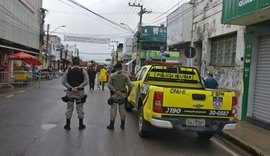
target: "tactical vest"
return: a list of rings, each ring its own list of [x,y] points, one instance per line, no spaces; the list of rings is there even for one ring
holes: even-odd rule
[[[84,78],[83,69],[82,69],[78,67],[73,67],[68,70],[67,79],[68,84],[72,86],[73,87],[78,87],[82,82],[83,84]]]

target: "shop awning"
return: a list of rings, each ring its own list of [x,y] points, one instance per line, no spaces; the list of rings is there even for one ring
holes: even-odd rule
[[[22,60],[29,64],[37,65],[41,65],[42,64],[40,60],[39,61],[38,57],[22,52],[18,52],[20,53],[16,53],[9,56],[10,59],[18,60]]]

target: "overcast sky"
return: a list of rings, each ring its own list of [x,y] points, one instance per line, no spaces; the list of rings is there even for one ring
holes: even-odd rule
[[[109,53],[111,52],[108,45],[76,42],[64,42],[63,39],[64,35],[69,35],[87,37],[92,37],[109,38],[112,40],[117,40],[124,43],[124,38],[132,35],[131,30],[130,32],[126,26],[126,30],[120,27],[118,27],[83,9],[71,3],[67,0],[43,0],[43,8],[48,10],[45,20],[45,25],[50,24],[50,32],[63,24],[67,27],[61,27],[51,34],[61,37],[63,44],[76,45],[83,54],[80,55],[83,60],[98,60],[96,61],[104,60],[111,57]],[[167,15],[178,7],[180,3],[189,0],[75,0],[80,4],[102,16],[116,23],[126,23],[132,30],[136,30],[139,20],[138,12],[140,11],[140,7],[132,7],[127,4],[129,3],[142,4],[147,11],[152,11],[152,13],[146,14],[143,15],[143,25],[159,25],[165,22]],[[98,55],[95,53],[102,53]]]

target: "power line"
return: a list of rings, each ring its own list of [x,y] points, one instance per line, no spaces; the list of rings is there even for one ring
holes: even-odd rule
[[[160,15],[155,18],[152,18],[154,19],[147,21],[150,22],[163,16],[165,15],[170,11],[174,10],[175,8],[176,7],[181,3],[184,1],[182,0],[175,5]],[[162,18],[161,19],[162,21],[162,19],[166,18],[166,16]],[[156,20],[156,21],[160,21],[160,20]],[[152,22],[155,23],[157,22]]]
[[[172,1],[166,0],[166,2],[163,2],[163,3],[159,5],[158,9],[157,8],[152,10],[161,10],[168,8],[166,7],[168,6],[174,1],[176,0],[170,0]],[[165,3],[168,2],[170,3]]]
[[[175,15],[174,16],[167,19],[169,22],[169,19],[171,23],[172,22],[176,20],[172,20],[180,16],[185,15],[185,14],[193,9],[193,7],[189,7],[191,8],[184,10],[181,12]]]
[[[130,9],[127,5],[122,16],[119,22],[120,23],[121,23],[123,19],[126,14],[125,14],[128,9]]]
[[[70,4],[69,4],[66,2],[62,0],[57,0],[69,6],[75,10],[80,12],[88,16],[90,15],[76,8]],[[120,31],[122,31],[122,29],[117,28],[119,27],[114,27],[116,26],[110,23],[108,24],[111,24],[111,27]],[[104,22],[104,20],[102,20],[96,19],[100,21],[100,22]]]
[[[86,10],[97,16],[110,23],[123,29],[128,30],[128,29],[123,26],[122,25],[115,22],[102,16],[95,12],[82,5],[74,0],[66,0]]]
[[[183,15],[180,13],[187,12],[193,9],[192,6],[191,8],[183,11],[173,17],[171,19],[175,17],[175,16],[179,17],[177,16]],[[162,18],[151,23],[156,23],[161,21],[165,19],[166,18],[168,17],[166,16]]]
[[[130,19],[131,21],[131,17],[133,17],[132,15],[135,13],[135,9],[133,9],[133,11],[130,16],[130,18],[128,18],[127,17],[127,21],[125,23],[129,24]]]

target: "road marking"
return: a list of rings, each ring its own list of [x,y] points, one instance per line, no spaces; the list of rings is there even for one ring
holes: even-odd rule
[[[17,93],[24,93],[26,91],[24,90],[20,91]]]
[[[6,96],[6,98],[9,98],[15,96],[13,95],[10,95]]]
[[[42,128],[46,130],[49,130],[53,128],[57,127],[57,124],[42,124],[41,127]]]

